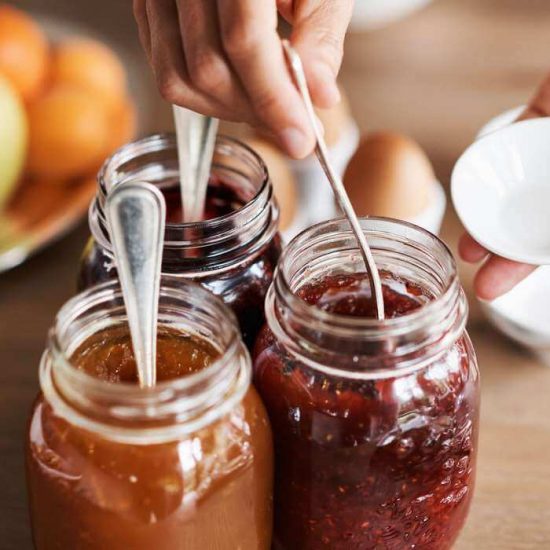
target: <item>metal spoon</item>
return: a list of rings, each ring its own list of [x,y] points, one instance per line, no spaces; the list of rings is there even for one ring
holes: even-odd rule
[[[173,105],[178,151],[183,217],[184,222],[192,222],[202,220],[207,187],[215,144],[215,140],[219,123],[218,119],[212,118],[178,106]]]
[[[378,270],[366,238],[341,180],[331,164],[327,147],[317,119],[309,92],[302,62],[298,54],[287,40],[282,40],[283,47],[297,87],[302,97],[317,141],[316,154],[331,186],[339,205],[349,222],[357,240],[369,277],[372,294],[375,298],[377,309],[377,316],[379,320],[384,320],[384,307],[382,287]]]
[[[162,253],[166,213],[165,199],[157,188],[145,182],[131,182],[115,188],[106,201],[106,212],[115,260],[127,314],[140,386],[151,387],[156,384],[156,348]]]

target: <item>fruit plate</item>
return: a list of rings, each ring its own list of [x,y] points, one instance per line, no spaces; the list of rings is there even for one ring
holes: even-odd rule
[[[90,177],[61,185],[56,182],[33,180],[28,179],[21,183],[6,208],[0,211],[0,272],[10,269],[22,263],[32,254],[61,237],[72,229],[85,214],[96,189],[96,178]]]
[[[95,193],[96,185],[95,176],[91,174],[64,183],[43,179],[31,179],[25,176],[21,179],[8,202],[0,208],[0,273],[8,270],[24,262],[28,257],[59,239],[70,231],[86,215],[89,204]],[[129,90],[138,90],[136,101],[140,107],[148,105],[147,98],[141,103],[143,90],[149,87],[135,70],[134,52],[117,47],[106,36],[100,36],[88,27],[72,21],[66,21],[49,17],[36,17],[38,22],[50,40],[54,42],[70,36],[99,39],[115,50],[124,65],[128,70]],[[143,113],[139,111],[138,127],[143,125]]]

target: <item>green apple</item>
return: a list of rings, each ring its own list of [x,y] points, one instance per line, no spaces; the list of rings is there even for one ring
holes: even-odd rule
[[[21,174],[24,165],[28,141],[28,122],[24,106],[18,94],[9,82],[0,75],[0,208],[13,190]]]

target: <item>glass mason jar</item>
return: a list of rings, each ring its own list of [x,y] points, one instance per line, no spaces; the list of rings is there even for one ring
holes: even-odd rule
[[[351,315],[365,307],[367,292],[369,308],[374,312],[367,283],[361,258],[348,224],[342,220],[327,221],[303,232],[283,251],[276,277],[266,300],[267,322],[255,346],[254,381],[270,416],[275,442],[275,506],[274,549],[390,549],[421,548],[425,550],[448,550],[460,531],[468,511],[474,485],[478,427],[479,375],[475,354],[465,329],[467,304],[450,251],[434,235],[404,222],[372,218],[361,221],[374,253],[385,287],[386,320]],[[403,312],[413,303],[414,309],[400,317]],[[388,285],[398,288],[401,294],[390,291]],[[335,312],[326,303],[339,304]]]
[[[211,211],[211,219],[194,223],[181,223],[181,204],[176,136],[167,134],[151,136],[124,146],[105,162],[98,176],[98,193],[90,209],[89,220],[92,238],[84,252],[79,272],[79,290],[115,276],[104,208],[107,193],[117,185],[128,180],[143,180],[158,186],[167,199],[167,220],[163,258],[163,273],[197,281],[224,300],[233,310],[237,316],[245,343],[250,347],[264,321],[264,301],[281,249],[280,237],[277,231],[278,211],[267,169],[260,157],[244,144],[228,137],[218,137],[212,167],[206,209]]]
[[[264,407],[251,384],[251,361],[240,337],[233,313],[216,297],[196,284],[163,278],[159,312],[159,330],[177,330],[205,341],[220,353],[205,369],[158,383],[153,389],[141,389],[136,383],[107,381],[75,368],[74,351],[99,332],[128,326],[120,289],[114,281],[93,287],[70,300],[60,311],[51,331],[40,366],[41,392],[33,407],[26,443],[27,479],[34,544],[37,550],[65,549],[92,550],[174,550],[184,548],[208,548],[257,550],[270,548],[272,515],[272,437]]]

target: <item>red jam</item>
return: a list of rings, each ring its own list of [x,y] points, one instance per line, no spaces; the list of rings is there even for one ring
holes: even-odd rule
[[[280,345],[266,326],[259,337],[255,352],[255,383],[268,410],[274,433],[276,457],[274,549],[279,550],[304,550],[403,549],[442,550],[451,548],[467,515],[473,489],[477,434],[478,389],[477,370],[471,366],[471,351],[468,337],[462,337],[441,357],[421,369],[405,374],[391,371],[387,378],[358,379],[328,375],[301,362]],[[359,275],[338,275],[304,286],[298,293],[302,299],[332,313],[362,317],[374,317],[375,312],[367,277]],[[403,316],[419,308],[431,298],[421,287],[398,279],[384,279],[384,298],[387,318]]]

